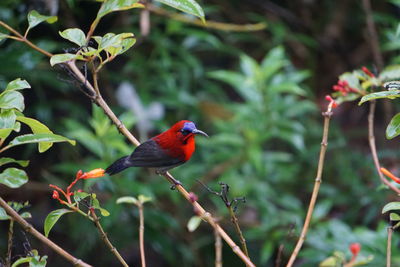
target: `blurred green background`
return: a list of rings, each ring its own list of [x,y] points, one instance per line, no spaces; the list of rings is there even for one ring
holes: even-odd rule
[[[194,120],[198,127],[210,135],[209,139],[197,138],[197,152],[190,162],[171,171],[187,189],[196,193],[201,203],[218,218],[222,226],[238,241],[227,210],[219,198],[208,193],[196,180],[201,180],[215,190],[219,190],[218,181],[229,184],[231,197],[246,197],[247,203],[239,205],[237,213],[247,241],[252,260],[259,266],[283,266],[290,255],[301,229],[315,177],[322,132],[321,110],[326,107],[325,95],[329,93],[339,74],[365,65],[374,70],[366,26],[366,18],[360,1],[324,1],[211,0],[199,2],[205,11],[207,20],[241,24],[265,22],[268,26],[264,30],[252,32],[229,32],[190,25],[151,13],[151,27],[148,36],[141,35],[139,24],[140,9],[109,14],[101,22],[95,34],[133,32],[139,40],[134,47],[101,70],[99,83],[104,97],[132,132],[143,141],[182,119]],[[60,207],[59,203],[51,198],[49,183],[65,187],[71,182],[76,171],[105,167],[121,156],[128,154],[134,149],[110,122],[101,110],[90,103],[70,77],[57,67],[51,68],[46,57],[18,42],[7,40],[0,43],[0,89],[17,77],[28,80],[32,88],[23,92],[26,103],[25,115],[38,119],[55,132],[76,140],[78,145],[58,144],[44,154],[39,154],[34,145],[20,147],[4,154],[20,159],[31,159],[27,170],[30,182],[17,191],[0,186],[0,193],[7,200],[30,201],[33,218],[29,221],[37,228],[42,230],[44,219],[49,212]],[[374,259],[368,266],[385,266],[387,217],[380,214],[384,204],[397,198],[395,194],[381,186],[370,155],[367,136],[367,119],[368,105],[359,106],[354,102],[341,105],[333,116],[322,186],[309,234],[295,266],[315,266],[338,249],[350,257],[349,244],[356,241],[362,245],[361,256],[373,255]],[[214,258],[214,236],[211,228],[204,222],[193,234],[186,229],[187,222],[194,214],[191,206],[162,178],[145,169],[130,169],[114,177],[87,181],[79,186],[97,194],[103,206],[112,213],[101,220],[112,241],[132,267],[140,264],[138,240],[138,213],[136,208],[114,204],[120,196],[145,194],[154,200],[145,206],[145,245],[148,266],[212,266]],[[38,25],[29,35],[33,42],[56,54],[74,48],[59,36],[58,31],[78,26],[86,33],[101,4],[93,1],[65,0],[2,0],[0,4],[0,18],[23,33],[26,26],[26,14],[32,9],[59,17],[58,23]],[[117,262],[101,241],[92,223],[77,214],[65,215],[51,232],[50,238],[78,257],[95,266],[116,266]],[[400,46],[399,26],[400,1],[373,1],[373,14],[386,64],[400,64],[399,50]],[[384,166],[392,167],[398,164],[398,140],[387,141],[384,136],[385,127],[397,108],[396,103],[385,109],[380,101],[376,116],[376,136],[379,155]],[[49,266],[69,266],[65,261],[17,227],[15,239],[14,255],[25,255],[27,246],[39,249],[40,254],[49,256]],[[223,245],[224,266],[239,266],[243,265],[228,246]],[[5,256],[7,222],[0,222],[0,259]],[[393,266],[400,266],[399,241],[395,232],[393,247]],[[276,264],[281,244],[283,248],[280,265]]]

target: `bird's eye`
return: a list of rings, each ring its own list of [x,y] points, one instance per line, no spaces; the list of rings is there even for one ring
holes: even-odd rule
[[[190,131],[186,129],[181,129],[180,132],[184,135],[186,135],[190,133]]]

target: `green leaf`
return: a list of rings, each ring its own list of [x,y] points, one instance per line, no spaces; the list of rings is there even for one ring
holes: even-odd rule
[[[39,134],[31,134],[21,135],[15,138],[7,145],[11,147],[19,145],[32,143],[49,142],[53,143],[58,142],[68,142],[72,145],[76,145],[76,141],[67,138],[59,135],[46,133],[43,133]],[[44,152],[42,151],[38,150],[40,151],[38,152]]]
[[[63,215],[72,211],[68,209],[57,209],[59,210],[55,210],[49,213],[45,220],[44,224],[44,228],[45,236],[48,237],[49,232],[60,218]]]
[[[24,212],[20,214],[21,217],[25,219],[30,218],[32,218],[32,216],[30,212]]]
[[[85,192],[81,192],[75,191],[73,197],[75,201],[75,202],[79,202],[83,199],[89,196],[90,194]]]
[[[383,81],[387,81],[391,80],[400,79],[400,65],[393,65],[386,67],[379,75],[379,79]]]
[[[126,10],[134,8],[144,7],[142,4],[138,3],[138,0],[105,0],[101,6],[99,10],[97,15],[96,20],[99,20],[104,16],[112,12]]]
[[[69,54],[71,53],[66,53],[64,54],[58,54],[54,55],[50,58],[50,62],[51,66],[73,60],[78,59],[82,60],[84,59],[81,55]]]
[[[152,198],[150,197],[145,196],[141,194],[141,195],[138,196],[138,199],[140,203],[144,204],[144,203],[152,201]]]
[[[331,267],[340,266],[340,264],[338,258],[337,258],[333,256],[327,258],[319,264],[319,267]]]
[[[20,166],[24,167],[28,166],[29,162],[29,160],[16,160],[12,158],[5,157],[1,157],[3,158],[0,158],[0,166],[11,163],[15,163],[20,165]]]
[[[400,221],[400,215],[396,213],[390,213],[390,220],[393,221]]]
[[[85,35],[82,30],[81,30],[77,28],[70,28],[58,33],[64,38],[76,44],[81,47],[86,45],[86,39]]]
[[[121,197],[116,200],[116,203],[119,204],[124,203],[137,205],[138,204],[138,200],[134,197],[128,196],[123,196],[125,197]]]
[[[377,99],[386,98],[390,99],[394,99],[400,97],[400,90],[392,90],[388,91],[384,91],[373,93],[363,96],[358,104],[359,105],[363,104],[365,102]]]
[[[9,109],[7,110],[1,110],[0,115],[0,129],[12,129],[14,126],[16,119],[16,115],[13,109]]]
[[[24,263],[30,263],[32,259],[32,257],[22,257],[24,258],[20,258],[13,263],[11,267],[15,267],[19,266]]]
[[[192,216],[194,217],[191,217],[187,224],[187,229],[188,227],[189,232],[192,232],[196,230],[200,224],[202,220],[201,217],[197,216]]]
[[[10,133],[14,130],[14,131],[19,132],[20,130],[20,126],[22,125],[18,122],[16,122],[13,127],[14,128],[5,128],[1,129],[0,127],[0,138],[4,139],[8,137]]]
[[[6,211],[2,208],[0,206],[0,220],[9,220],[11,217],[8,215],[7,215]]]
[[[388,139],[392,139],[400,134],[400,113],[398,113],[392,118],[386,129],[386,138]]]
[[[19,78],[18,78],[14,80],[10,82],[9,82],[5,90],[7,91],[18,90],[29,88],[32,88],[26,80],[22,80]]]
[[[383,207],[382,212],[382,214],[387,212],[389,211],[396,210],[400,210],[400,202],[391,202],[387,204]]]
[[[31,118],[20,116],[19,115],[16,119],[21,122],[29,126],[34,134],[40,134],[44,133],[53,134],[53,133],[47,126],[36,120]],[[40,142],[39,145],[39,151],[40,153],[44,152],[50,148],[53,144],[52,142]]]
[[[94,208],[99,210],[102,216],[108,216],[111,214],[105,209],[100,207],[100,203],[99,202],[97,198],[96,200],[96,196],[95,194],[91,194],[92,198],[92,205]]]
[[[1,94],[0,95],[0,108],[5,109],[12,109],[14,108],[22,112],[23,111],[25,107],[24,102],[24,98],[22,94],[17,91],[5,91]]]
[[[155,0],[157,1],[186,13],[199,17],[202,21],[204,24],[205,22],[204,12],[201,7],[196,1],[192,0]]]
[[[8,168],[0,174],[0,183],[1,183],[11,188],[17,188],[21,186],[27,182],[28,178],[26,172],[20,169],[14,168]]]
[[[57,16],[47,16],[39,14],[36,10],[33,10],[28,13],[28,21],[29,25],[28,29],[32,29],[33,28],[39,24],[45,21],[51,24],[57,21]]]

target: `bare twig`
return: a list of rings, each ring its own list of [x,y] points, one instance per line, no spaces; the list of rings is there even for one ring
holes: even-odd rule
[[[9,216],[19,224],[20,224],[25,231],[31,234],[55,251],[58,254],[63,257],[70,262],[75,266],[89,267],[92,266],[88,264],[79,259],[76,258],[67,252],[49,239],[43,235],[38,231],[24,219],[15,211],[0,197],[0,205],[6,212]]]
[[[96,95],[96,91],[91,83],[87,81],[86,77],[83,75],[76,65],[74,61],[70,61],[65,64],[75,76],[78,81],[85,85],[86,88],[92,93],[94,93],[95,97],[91,98],[96,104],[100,106],[112,122],[117,128],[130,142],[136,146],[140,145],[140,143],[129,131],[125,126],[117,117],[113,112],[108,105],[100,95]],[[250,260],[223,229],[214,220],[210,214],[204,210],[204,208],[196,201],[192,201],[188,192],[181,184],[176,185],[174,181],[176,181],[171,174],[167,173],[163,174],[169,182],[172,183],[185,199],[190,202],[202,217],[214,228],[227,243],[232,249],[234,253],[238,255],[247,265],[251,266],[255,266]],[[41,51],[37,49],[34,49],[48,56],[52,56],[50,53]]]
[[[222,267],[222,244],[221,237],[217,231],[214,231],[215,241],[215,267]]]
[[[99,219],[96,214],[94,209],[93,208],[89,208],[91,215],[94,220],[95,225],[99,232],[103,241],[107,245],[110,250],[117,258],[124,267],[129,267],[129,266],[122,257],[119,253],[118,251],[113,245],[108,238],[99,221]]]
[[[139,235],[140,249],[141,261],[141,265],[142,267],[146,267],[145,257],[144,242],[144,222],[143,205],[144,204],[139,201],[138,202],[139,216],[139,222],[140,220],[139,227]]]
[[[6,267],[10,267],[11,265],[12,250],[13,240],[13,231],[14,221],[11,217],[10,221],[8,233],[8,246],[6,258],[5,265]]]
[[[387,245],[386,262],[386,267],[391,267],[391,245],[392,241],[393,227],[391,226],[390,225],[387,229],[388,234],[387,239]]]
[[[291,267],[294,263],[298,254],[299,253],[304,242],[306,238],[307,233],[311,220],[313,212],[316,202],[319,190],[322,180],[322,173],[324,164],[324,160],[327,148],[328,142],[329,125],[332,114],[332,101],[328,106],[327,111],[322,113],[324,117],[324,122],[323,135],[321,145],[318,165],[317,172],[317,176],[316,176],[313,190],[306,217],[300,236],[294,250],[291,255],[288,263],[286,267]]]
[[[146,4],[147,9],[156,14],[168,17],[175,20],[195,25],[202,27],[213,29],[225,31],[232,31],[241,32],[258,31],[263,30],[268,26],[264,23],[248,24],[243,25],[224,23],[212,21],[207,20],[206,25],[199,19],[193,19],[184,15],[177,13],[171,12],[159,7],[155,6],[151,4]]]

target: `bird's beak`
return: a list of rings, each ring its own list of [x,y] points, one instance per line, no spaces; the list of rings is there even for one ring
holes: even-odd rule
[[[195,129],[191,132],[194,134],[199,134],[205,136],[205,137],[209,137],[206,133],[200,130],[196,129]]]

